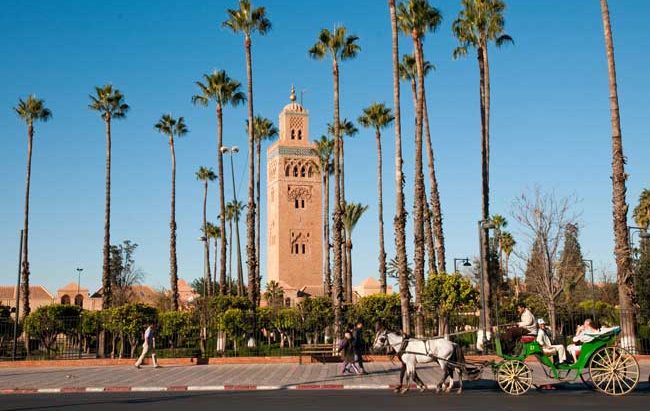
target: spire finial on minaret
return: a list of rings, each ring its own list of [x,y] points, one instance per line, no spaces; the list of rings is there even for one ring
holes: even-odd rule
[[[292,84],[291,90],[290,99],[291,102],[295,102],[296,98],[295,89],[294,85]]]

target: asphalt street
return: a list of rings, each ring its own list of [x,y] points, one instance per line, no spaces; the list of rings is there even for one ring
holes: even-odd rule
[[[395,410],[476,410],[487,411],[492,410],[543,411],[563,409],[597,411],[622,409],[628,411],[647,410],[650,399],[650,391],[646,385],[641,389],[625,397],[611,397],[598,393],[582,390],[533,391],[519,397],[512,397],[495,390],[472,390],[460,395],[411,392],[403,395],[395,394],[389,391],[290,391],[195,393],[118,393],[15,395],[3,396],[0,402],[0,410],[63,410],[67,411],[82,410],[117,410],[121,411],[136,410],[189,410],[193,411],[208,410],[261,411],[314,410],[343,411],[347,410],[362,411]]]

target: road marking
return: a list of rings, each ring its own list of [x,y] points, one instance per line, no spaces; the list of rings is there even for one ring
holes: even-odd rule
[[[138,392],[150,392],[167,391],[167,387],[131,387],[131,391]]]
[[[222,391],[226,388],[222,385],[218,385],[220,386],[189,386],[187,387],[187,391]]]
[[[40,388],[42,389],[37,389],[37,392],[40,393],[59,393],[61,392],[61,388]]]

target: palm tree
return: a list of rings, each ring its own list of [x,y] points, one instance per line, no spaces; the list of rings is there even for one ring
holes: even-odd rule
[[[172,302],[172,307],[175,312],[179,309],[178,278],[177,256],[176,247],[176,232],[175,207],[176,171],[176,158],[175,153],[174,138],[183,136],[189,132],[182,116],[177,119],[173,118],[170,114],[163,114],[158,122],[154,126],[160,133],[168,137],[171,155],[172,170],[171,179],[171,202],[170,225],[170,275]]]
[[[317,42],[309,49],[309,54],[313,59],[323,60],[328,54],[332,59],[332,68],[334,88],[334,155],[334,176],[335,174],[333,228],[334,266],[334,303],[335,325],[335,335],[339,337],[342,318],[341,304],[343,300],[342,265],[342,248],[343,242],[341,231],[343,227],[342,220],[344,212],[344,201],[341,195],[340,182],[340,146],[339,89],[339,61],[344,61],[355,57],[361,49],[357,43],[358,37],[354,35],[348,35],[345,27],[341,26],[331,32],[327,29],[322,29],[319,34]]]
[[[41,121],[46,122],[52,117],[52,113],[45,105],[45,101],[31,94],[26,100],[20,99],[18,105],[13,109],[22,120],[26,122],[27,128],[27,164],[25,194],[23,240],[21,262],[21,287],[23,310],[23,317],[30,313],[29,294],[29,279],[30,273],[28,255],[28,242],[29,210],[31,170],[34,130],[34,121]],[[16,316],[20,315],[17,311]]]
[[[242,211],[246,206],[241,201],[232,201],[227,204],[227,213],[230,221],[235,221],[235,232],[237,247],[237,296],[245,296],[242,263],[242,257],[240,239],[239,228],[237,223]],[[232,248],[230,254],[230,282],[232,285]],[[231,230],[230,240],[232,240],[232,224],[230,224],[230,232]]]
[[[393,93],[395,117],[395,194],[396,202],[394,222],[395,234],[396,263],[399,281],[402,330],[407,336],[411,332],[410,311],[410,298],[408,264],[406,249],[406,238],[405,229],[407,216],[405,208],[404,195],[404,180],[401,135],[401,119],[399,73],[399,44],[395,0],[388,0],[391,29],[393,77]]]
[[[615,248],[614,252],[617,266],[617,277],[619,300],[621,312],[621,327],[625,331],[623,347],[635,351],[635,320],[633,299],[634,293],[633,272],[631,264],[631,254],[627,224],[626,182],[627,176],[625,172],[625,158],[623,149],[617,86],[613,40],[607,0],[600,0],[601,12],[604,31],[608,68],[612,139],[612,148],[613,220],[615,243]]]
[[[223,235],[222,234],[221,227],[217,225],[212,224],[211,222],[207,222],[206,227],[206,231],[208,240],[213,239],[214,241],[214,276],[213,283],[218,285],[219,281],[217,275],[217,259],[218,241],[222,239]],[[213,293],[217,291],[214,288]],[[219,285],[221,289],[221,284],[219,284]]]
[[[445,272],[445,251],[444,238],[442,224],[442,215],[439,197],[439,192],[434,162],[434,158],[431,141],[426,98],[426,89],[423,84],[424,105],[423,108],[423,122],[425,134],[425,139],[428,161],[428,170],[431,193],[431,208],[425,205],[424,214],[424,230],[426,246],[429,255],[428,264],[428,271],[434,273],[441,272]],[[400,77],[404,80],[409,81],[411,86],[414,108],[417,108],[417,67],[416,60],[414,55],[405,54],[402,58],[402,62],[399,67]],[[424,61],[423,68],[425,77],[429,72],[435,68],[429,61]],[[424,205],[428,204],[425,192],[424,197]],[[436,252],[438,255],[438,267],[436,267]],[[434,246],[434,237],[436,241]]]
[[[426,33],[435,31],[442,21],[442,17],[439,10],[429,4],[427,0],[409,0],[409,2],[399,4],[397,8],[397,17],[400,30],[406,34],[412,37],[415,54],[419,85],[416,102],[415,152],[414,213],[413,219],[414,225],[414,274],[416,282],[415,293],[415,301],[417,313],[416,320],[416,335],[423,335],[423,323],[421,302],[424,283],[424,214],[425,208],[424,199],[425,189],[422,162],[422,140],[424,97],[424,60],[422,43]]]
[[[243,103],[246,99],[244,93],[240,91],[240,82],[230,78],[224,70],[215,71],[211,74],[204,74],[204,79],[205,83],[198,81],[196,83],[200,90],[200,94],[192,96],[192,103],[207,106],[212,99],[216,102],[217,131],[217,149],[219,192],[219,215],[222,238],[221,239],[220,272],[220,294],[225,296],[226,290],[226,248],[227,242],[225,241],[226,225],[226,206],[224,190],[224,177],[223,154],[220,149],[223,145],[223,107],[229,105],[234,107]]]
[[[260,206],[261,178],[261,147],[262,141],[271,139],[278,136],[278,130],[275,126],[272,121],[261,116],[256,116],[254,119],[254,134],[256,149],[256,154],[255,154],[257,163],[256,174],[256,203]],[[259,211],[256,215],[256,239],[257,261],[255,276],[255,283],[256,289],[255,294],[258,300],[255,304],[259,305],[260,290],[261,286],[260,265],[260,255],[261,245],[260,241],[261,227],[260,218],[261,214]]]
[[[343,223],[345,227],[346,237],[346,248],[348,265],[347,266],[348,271],[347,276],[351,284],[352,282],[352,246],[352,232],[361,217],[369,207],[358,203],[346,203],[346,211],[343,219]],[[351,286],[349,287],[350,295],[350,299],[346,302],[352,303],[351,296],[352,298]]]
[[[319,168],[323,185],[323,212],[322,216],[323,224],[323,239],[324,247],[323,270],[324,294],[331,298],[332,294],[332,284],[330,266],[329,216],[329,178],[333,171],[332,156],[334,141],[323,135],[320,139],[315,141],[315,147],[313,150],[314,155],[318,156],[319,160]]]
[[[347,119],[343,119],[339,125],[339,166],[340,172],[339,176],[340,182],[340,197],[343,204],[343,209],[345,209],[346,200],[345,199],[345,179],[344,156],[344,141],[343,137],[354,137],[358,132],[358,130],[354,124]],[[342,270],[344,295],[346,302],[351,302],[352,296],[352,279],[347,275],[349,272],[348,268],[347,255],[345,248],[345,244],[343,244],[342,257]],[[328,132],[333,138],[335,130],[332,124],[328,122]],[[343,231],[342,234],[342,238],[345,239],[347,234]],[[345,225],[343,225],[343,230],[345,229]]]
[[[635,208],[633,212],[633,217],[636,224],[643,229],[647,229],[650,225],[650,189],[644,189],[641,194],[639,198],[639,204]]]
[[[511,254],[514,250],[516,243],[511,233],[504,231],[500,233],[499,241],[501,249],[505,255],[504,273],[507,279],[509,273],[509,259]],[[519,293],[519,285],[517,276],[515,276],[515,297],[518,301]]]
[[[253,8],[249,0],[239,0],[239,9],[227,9],[228,19],[222,24],[236,33],[243,33],[245,41],[245,51],[247,74],[248,114],[248,168],[249,172],[248,185],[248,198],[246,223],[247,227],[247,243],[248,297],[253,304],[257,302],[256,289],[256,278],[257,256],[255,242],[255,218],[256,208],[254,190],[254,153],[253,94],[252,63],[251,52],[251,34],[256,32],[264,36],[271,28],[271,22],[266,16],[266,12],[264,7]]]
[[[475,48],[477,52],[480,78],[481,146],[482,184],[482,220],[486,222],[489,218],[489,160],[490,140],[489,136],[490,108],[490,85],[488,51],[489,42],[493,42],[499,47],[508,43],[513,43],[513,38],[504,33],[505,20],[503,15],[505,8],[504,0],[462,0],[463,9],[452,25],[452,30],[461,44],[453,52],[454,59],[467,55],[470,47]],[[489,245],[487,239],[489,235],[488,228],[484,228],[481,241],[482,257],[481,266],[488,267]],[[488,274],[484,280],[485,301],[491,301],[491,274],[488,269]],[[485,310],[485,327],[491,327],[491,316],[489,310]]]
[[[105,121],[106,133],[105,194],[104,242],[103,247],[102,286],[102,308],[106,309],[110,308],[112,301],[112,293],[111,286],[112,282],[110,268],[110,217],[111,161],[111,123],[112,119],[124,119],[130,107],[125,103],[123,94],[118,89],[114,89],[112,85],[108,84],[102,87],[95,87],[95,95],[90,95],[91,102],[89,108],[100,113],[101,118]]]
[[[381,129],[388,127],[394,119],[391,109],[387,107],[382,103],[374,103],[363,109],[363,114],[359,117],[358,121],[363,127],[370,128],[374,128],[377,148],[377,180],[378,202],[379,241],[379,270],[381,289],[382,294],[386,294],[386,255],[384,243],[383,201],[382,186],[383,186],[382,171]]]
[[[490,219],[494,227],[495,234],[494,235],[499,261],[499,272],[503,273],[503,259],[502,238],[501,234],[503,228],[507,227],[508,223],[507,219],[503,216],[499,214],[494,214]]]
[[[213,295],[213,289],[212,278],[210,270],[209,239],[209,235],[207,217],[207,205],[208,183],[215,180],[217,177],[212,169],[202,166],[196,173],[196,178],[204,183],[203,210],[203,223],[202,227],[204,248],[204,261],[205,269],[204,276],[208,289],[208,295]],[[216,253],[215,255],[215,262],[216,260]]]
[[[264,297],[267,302],[267,305],[272,308],[278,308],[284,305],[284,291],[282,286],[280,286],[278,282],[272,280],[267,283],[266,291],[264,292]]]

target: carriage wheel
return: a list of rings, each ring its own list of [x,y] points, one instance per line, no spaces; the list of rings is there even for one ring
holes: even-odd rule
[[[520,361],[512,360],[507,360],[500,364],[496,372],[497,382],[500,388],[505,392],[511,395],[522,395],[528,391],[532,384],[532,372],[526,364]]]
[[[594,353],[589,362],[589,369],[591,381],[596,389],[610,395],[624,395],[630,392],[635,388],[639,381],[639,376],[640,372],[638,363],[632,355],[627,351],[619,347],[603,347]]]

